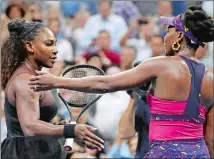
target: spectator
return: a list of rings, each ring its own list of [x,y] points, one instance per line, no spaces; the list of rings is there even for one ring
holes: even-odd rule
[[[121,60],[120,69],[123,71],[127,70],[132,68],[133,64],[133,63],[135,60],[136,56],[136,52],[135,48],[127,46],[126,46],[122,48],[121,53]]]
[[[129,94],[131,98],[130,102],[126,110],[122,116],[120,120],[119,130],[120,136],[121,138],[125,139],[129,139],[133,137],[136,131],[138,134],[138,141],[136,154],[136,158],[143,158],[146,153],[148,152],[149,148],[149,131],[150,113],[149,108],[148,106],[143,99],[144,97],[139,98],[137,97],[135,92],[131,91],[129,91]]]
[[[165,54],[164,47],[164,42],[162,36],[158,35],[153,35],[151,38],[150,45],[151,43],[152,51],[152,57],[164,55]]]
[[[138,136],[136,135],[132,137],[128,140],[129,150],[131,152],[132,156],[136,156],[136,153],[138,141]]]
[[[205,48],[201,48],[201,47],[197,50],[196,55],[197,56],[201,56],[200,59],[201,62],[204,63],[207,68],[213,69],[213,43],[211,42],[207,44]],[[203,1],[202,3],[202,7],[209,16],[213,18],[213,1]]]
[[[63,1],[61,2],[61,6],[64,16],[67,17],[71,17],[75,16],[75,15],[79,10],[81,8],[85,8],[92,14],[96,14],[97,12],[96,6],[96,2],[90,1]]]
[[[13,19],[18,18],[23,18],[25,16],[25,12],[24,7],[25,9],[25,5],[24,1],[13,1],[15,0],[7,2],[8,5],[6,6],[5,11],[2,15],[1,13],[1,25],[0,23],[1,31],[1,36],[0,43],[2,44],[4,40],[8,37],[9,34],[7,26],[8,22]]]
[[[139,8],[139,12],[140,11],[142,16],[155,15],[157,14],[157,11],[158,1],[134,1],[132,2],[136,4],[135,5]]]
[[[29,2],[26,8],[26,11],[25,20],[30,21],[35,21],[42,22],[43,20],[41,9],[41,7],[39,3],[34,2],[30,2],[30,4]]]
[[[110,45],[111,47],[111,41],[110,34],[106,31],[100,31],[98,35],[98,37],[95,42],[95,44],[92,49],[92,47],[84,54],[82,55],[85,57],[92,53],[96,53],[100,55],[102,59],[104,65],[108,65],[113,64],[119,65],[120,63],[120,57],[118,53],[112,50],[111,51]]]
[[[213,68],[213,43],[207,43],[204,48],[200,47],[198,48],[196,52],[195,57],[201,61],[207,68]]]
[[[79,10],[75,15],[72,22],[71,20],[70,23],[66,30],[65,34],[67,38],[72,38],[75,43],[73,46],[75,47],[75,57],[81,56],[85,50],[81,46],[82,37],[84,36],[84,27],[86,23],[90,17],[91,16],[90,12],[83,10]]]
[[[172,5],[170,1],[164,1],[166,0],[162,1],[158,1],[158,16],[171,16],[172,14],[173,8],[172,10]]]
[[[110,35],[112,43],[111,44],[111,49],[112,49],[119,52],[120,48],[119,42],[122,36],[126,33],[127,29],[127,27],[125,21],[119,16],[111,13],[111,8],[112,2],[107,0],[101,0],[100,2],[99,0],[98,9],[99,13],[95,15],[92,16],[87,22],[84,28],[84,36],[82,37],[81,46],[86,49],[88,48],[94,39],[96,39],[96,38],[101,30],[106,30]]]
[[[60,61],[72,61],[73,59],[73,53],[72,46],[69,42],[69,41],[64,38],[64,34],[60,27],[60,22],[57,20],[53,20],[49,21],[48,27],[50,28],[50,29],[55,35],[57,39],[57,45],[59,52],[57,55],[57,60]]]
[[[64,66],[64,61],[68,61],[70,62],[75,59],[73,59],[73,52],[71,43],[66,39],[62,36],[64,35],[62,31],[61,29],[60,31],[60,24],[59,20],[51,20],[50,22],[49,20],[48,26],[53,33],[54,33],[57,39],[57,45],[58,51],[56,63],[55,62],[54,68],[50,69],[50,72],[54,74],[55,75],[59,76],[61,73]]]
[[[116,14],[117,15],[121,16],[125,20],[128,25],[133,17],[134,18],[141,16],[140,12],[136,5],[131,1],[113,1],[112,4],[113,2],[112,8],[112,12]]]
[[[107,154],[108,158],[133,158],[135,157],[131,154],[128,143],[124,140],[121,139],[119,135],[118,135],[114,141],[113,145],[112,146],[108,152]]]
[[[155,27],[155,32],[159,34],[163,37],[164,37],[166,33],[166,29],[165,26],[167,25],[161,24],[160,25],[159,17],[162,16],[172,16],[173,12],[172,6],[172,2],[171,1],[167,1],[163,0],[165,1],[158,1],[158,13],[157,15],[153,17],[154,23],[156,24]]]
[[[16,1],[12,1],[7,7],[5,11],[5,13],[10,20],[17,18],[23,18],[25,14],[25,12],[24,8],[23,3],[21,3]]]
[[[8,36],[8,34],[7,27],[6,27],[9,21],[16,18],[23,18],[25,15],[25,11],[24,9],[25,3],[21,1],[10,1],[6,3],[9,5],[7,5],[3,14],[1,14],[1,31],[3,32],[1,36],[1,40]]]
[[[60,22],[61,29],[64,30],[66,27],[66,23],[64,18],[59,9],[55,7],[51,6],[49,8],[48,7],[46,11],[45,9],[45,17],[44,21],[45,19],[45,23],[47,26],[49,22],[53,20],[59,20]]]
[[[130,99],[130,98],[126,92],[124,91],[120,91],[118,92],[112,93],[108,93],[104,95],[103,96],[96,104],[96,111],[95,116],[93,120],[94,126],[98,128],[99,131],[105,140],[109,140],[111,141],[115,139],[115,138],[118,134],[118,129],[119,121],[121,116],[125,110],[127,106]],[[115,66],[112,66],[107,69],[106,74],[115,74],[120,72],[120,71],[119,67]]]
[[[49,22],[53,20],[59,20],[61,16],[60,15],[60,10],[56,9],[58,8],[53,7],[49,7],[47,10],[46,17],[47,22]]]
[[[133,19],[132,23],[129,28],[128,30],[121,39],[120,43],[122,47],[126,45],[131,46],[135,48],[137,52],[136,59],[136,61],[143,61],[151,57],[152,57],[152,52],[151,47],[149,43],[154,30],[153,31],[153,27],[154,25],[152,20],[148,18],[140,18],[136,19]],[[128,39],[133,32],[136,32],[134,31],[138,31],[136,37]]]
[[[61,10],[61,4],[60,3],[62,2],[58,1],[43,1],[44,6],[43,7],[44,10],[46,10],[51,7],[58,8],[56,9]]]
[[[99,54],[89,54],[86,58],[86,62],[89,66],[90,65],[97,67],[101,69],[103,69],[103,63],[101,58]]]
[[[149,83],[145,83],[142,87],[134,90],[138,90],[139,91],[136,91],[141,93],[137,93],[133,90],[128,90],[127,92],[130,96],[131,98],[128,106],[126,110],[120,119],[119,130],[120,137],[123,139],[129,139],[129,146],[131,154],[137,158],[143,158],[146,153],[148,152],[149,146],[149,136],[148,138],[149,131],[150,113],[149,108],[146,102],[146,93],[150,88],[150,83],[152,82],[147,82]],[[137,149],[132,143],[136,141],[137,139]],[[137,62],[134,64],[134,68],[135,67],[141,63],[142,62]],[[138,134],[138,137],[134,136],[135,132],[139,133]]]
[[[102,157],[104,152],[103,150],[101,151],[95,150],[97,149],[91,150],[89,149],[77,140],[75,139],[74,141],[73,148],[70,155],[69,154],[70,158],[100,158],[101,155]],[[75,120],[82,110],[84,108],[72,107],[71,108],[72,116],[73,120]],[[86,112],[82,115],[78,121],[79,124],[88,124],[87,120],[88,112],[88,111]],[[101,137],[98,129],[95,133],[97,136]]]

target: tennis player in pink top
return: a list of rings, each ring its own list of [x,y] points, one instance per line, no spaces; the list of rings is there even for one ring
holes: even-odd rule
[[[64,88],[79,91],[98,93],[104,93],[130,89],[141,86],[151,79],[155,84],[150,92],[147,96],[147,101],[150,107],[152,118],[150,122],[150,133],[149,131],[150,147],[149,151],[144,158],[207,158],[214,157],[213,150],[214,139],[213,130],[213,103],[213,72],[209,72],[202,63],[195,58],[195,52],[200,47],[204,47],[205,43],[214,41],[214,24],[212,19],[205,13],[200,6],[190,6],[185,13],[174,18],[165,17],[161,17],[160,21],[168,26],[166,35],[164,40],[166,56],[152,58],[145,61],[133,69],[115,75],[100,77],[90,77],[78,79],[61,78],[42,72],[37,72],[38,76],[33,77],[30,82],[30,87],[36,91],[47,90],[57,88]],[[205,124],[205,129],[202,128]]]

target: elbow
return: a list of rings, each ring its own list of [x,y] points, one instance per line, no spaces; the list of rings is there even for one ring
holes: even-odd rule
[[[119,135],[121,139],[128,139],[132,137],[132,135],[133,137],[135,133],[134,132],[132,133],[128,133],[130,134],[123,132],[125,133],[120,132]]]
[[[33,124],[26,124],[22,126],[22,130],[25,137],[34,136],[36,135],[35,130],[34,132]]]
[[[129,128],[125,129],[119,128],[119,135],[121,139],[128,139],[135,135],[135,131],[133,129],[132,132]]]
[[[208,147],[212,145],[214,145],[214,136],[212,135],[205,135],[205,141]]]
[[[31,129],[25,128],[24,127],[23,132],[25,137],[34,136],[35,136],[35,134]]]
[[[123,139],[127,139],[131,137],[129,136],[128,135],[123,133],[119,133],[120,138]]]

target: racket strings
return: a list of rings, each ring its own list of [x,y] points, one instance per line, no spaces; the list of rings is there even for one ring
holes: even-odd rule
[[[73,105],[82,106],[80,105],[84,106],[91,102],[92,101],[97,98],[98,94],[88,93],[75,91],[64,89],[59,89],[59,93],[69,104]],[[105,75],[100,70],[89,67],[85,67],[83,68],[82,67],[78,68],[72,69],[66,72],[63,77],[68,78],[79,78],[93,76],[98,76]]]

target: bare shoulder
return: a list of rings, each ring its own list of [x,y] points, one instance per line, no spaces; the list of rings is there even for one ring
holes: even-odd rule
[[[156,57],[150,58],[141,63],[142,64],[138,66],[145,67],[149,68],[147,69],[157,70],[159,72],[168,70],[172,68],[174,68],[170,66],[175,66],[175,62],[179,62],[181,61],[179,57],[171,56],[172,57],[166,56],[160,56]]]
[[[203,85],[213,88],[213,84],[214,86],[213,81],[213,69],[206,69],[204,76],[203,83]]]
[[[202,84],[201,91],[202,96],[205,102],[205,104],[210,105],[214,103],[214,98],[213,100],[214,92],[214,88],[213,90],[214,85],[213,78],[213,69],[207,69],[205,72]]]
[[[159,56],[157,57],[153,57],[148,59],[143,62],[144,63],[153,63],[157,64],[166,65],[170,63],[172,63],[176,61],[180,61],[181,60],[180,57],[176,56]]]
[[[31,78],[34,76],[28,73],[24,73],[22,74],[21,74],[15,77],[13,84],[14,89],[16,94],[25,95],[23,94],[27,95],[40,96],[40,93],[36,93],[30,89],[30,88],[29,84],[28,86],[30,78]]]

